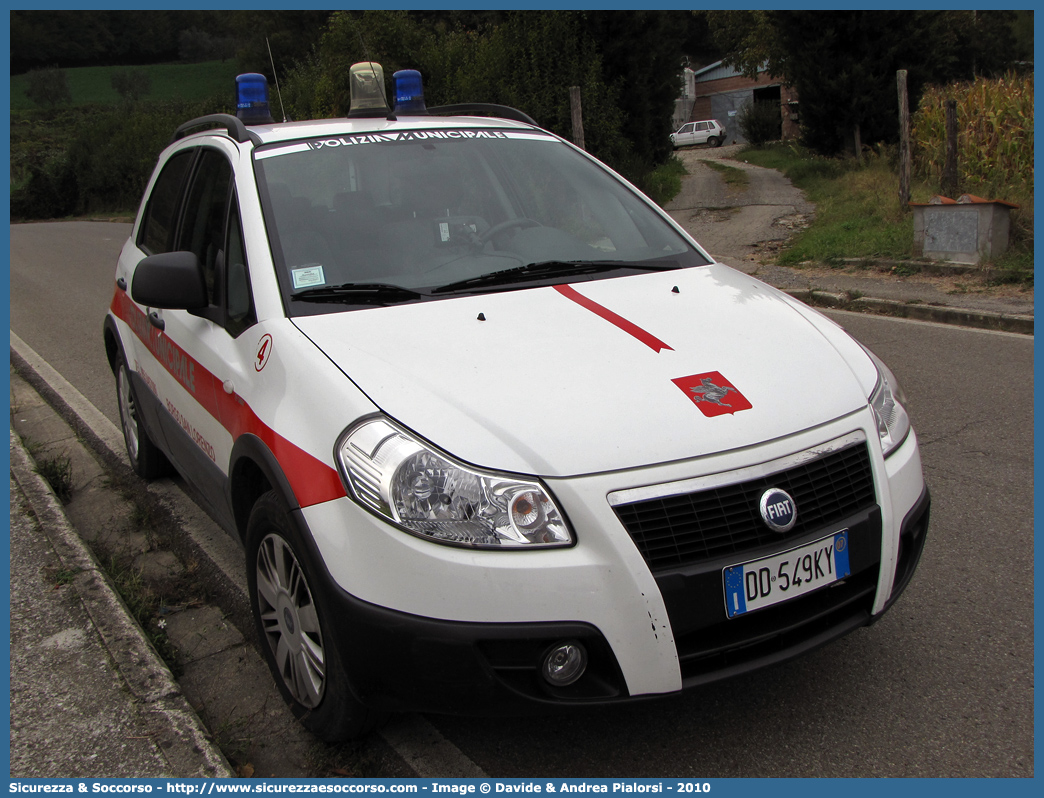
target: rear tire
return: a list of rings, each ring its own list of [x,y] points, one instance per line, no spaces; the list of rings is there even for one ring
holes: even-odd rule
[[[166,475],[170,470],[169,462],[161,450],[153,443],[141,421],[139,405],[131,380],[130,371],[122,352],[117,355],[116,366],[117,395],[119,411],[126,449],[133,470],[143,479],[150,480]]]
[[[339,742],[362,736],[375,726],[380,716],[362,704],[353,696],[328,619],[332,614],[318,589],[319,569],[311,561],[309,552],[287,515],[288,511],[281,499],[273,490],[259,498],[250,514],[246,536],[248,591],[261,649],[280,691],[293,713],[308,730],[327,742]]]
[[[710,147],[717,147],[721,145],[721,140],[717,137],[711,137],[707,140]]]

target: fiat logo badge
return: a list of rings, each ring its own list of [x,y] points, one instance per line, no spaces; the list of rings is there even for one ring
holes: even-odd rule
[[[792,529],[796,521],[797,513],[795,504],[791,496],[786,492],[777,488],[770,488],[763,493],[760,500],[760,510],[761,516],[767,526],[774,531],[781,533],[785,533]]]

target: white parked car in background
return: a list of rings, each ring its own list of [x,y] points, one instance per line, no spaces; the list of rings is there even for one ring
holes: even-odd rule
[[[725,128],[716,120],[705,120],[686,123],[670,136],[672,144],[675,148],[691,145],[708,144],[714,147],[720,146],[725,140],[727,134]]]
[[[266,111],[264,76],[245,76],[239,116],[217,115],[186,122],[161,155],[113,278],[113,298],[104,329],[130,461],[145,479],[175,466],[228,531],[242,541],[260,646],[286,699],[305,725],[327,740],[358,736],[387,711],[482,713],[614,703],[665,695],[785,661],[877,620],[895,602],[915,571],[927,532],[930,502],[903,394],[889,369],[835,323],[796,299],[715,261],[663,211],[600,162],[517,111],[497,107],[497,118],[470,116],[473,106],[425,110],[412,76],[397,73],[396,108],[387,108],[377,65],[352,69],[353,109],[347,118],[274,124]]]

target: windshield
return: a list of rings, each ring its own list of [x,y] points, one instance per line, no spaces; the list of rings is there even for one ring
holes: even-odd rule
[[[609,277],[629,264],[650,269],[662,260],[664,269],[704,264],[708,262],[639,197],[597,165],[549,135],[532,131],[444,130],[400,131],[271,145],[256,152],[255,161],[273,253],[291,314],[332,312],[326,301],[350,305],[361,286],[369,298],[379,295],[395,301],[416,301],[433,295],[490,288],[577,272]],[[598,270],[582,269],[582,264],[600,263]]]

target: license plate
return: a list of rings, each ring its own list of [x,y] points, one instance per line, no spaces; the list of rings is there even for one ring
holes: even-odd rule
[[[848,530],[846,529],[819,540],[773,556],[723,568],[724,593],[727,615],[731,618],[809,593],[850,575],[848,544]]]

